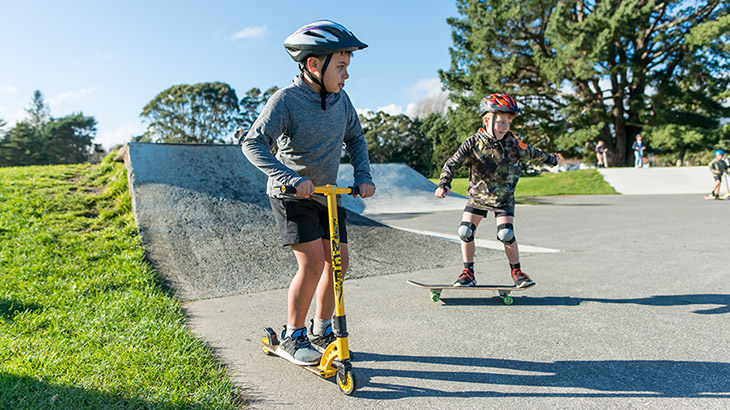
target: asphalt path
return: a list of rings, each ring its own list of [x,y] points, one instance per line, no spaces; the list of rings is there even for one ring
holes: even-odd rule
[[[730,408],[730,286],[728,282],[730,201],[704,201],[701,195],[618,195],[537,198],[538,205],[516,207],[515,234],[520,245],[561,250],[557,252],[523,252],[522,267],[537,283],[536,287],[514,295],[514,305],[507,306],[487,291],[443,291],[441,302],[430,302],[428,291],[408,285],[405,280],[452,283],[460,270],[457,247],[451,241],[433,238],[428,249],[415,249],[391,263],[393,272],[345,280],[344,291],[349,337],[358,389],[352,397],[341,394],[333,380],[320,378],[277,357],[265,356],[259,345],[265,326],[280,330],[286,315],[286,288],[282,288],[183,302],[191,329],[212,347],[248,398],[251,408],[344,409],[428,409],[435,408],[566,409],[604,408],[683,409]],[[403,228],[452,234],[460,221],[459,210],[405,214],[370,215],[381,223]],[[475,258],[479,284],[509,284],[508,266],[504,254],[480,247]],[[477,238],[493,239],[495,231],[492,215],[479,226]],[[444,262],[438,267],[422,267],[423,251]]]

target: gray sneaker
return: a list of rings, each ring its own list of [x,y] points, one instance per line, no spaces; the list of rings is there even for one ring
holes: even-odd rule
[[[336,337],[332,329],[331,323],[325,330],[325,335],[318,335],[313,332],[313,319],[310,319],[310,326],[309,330],[311,335],[309,338],[313,348],[323,354],[325,350],[336,338]]]
[[[286,330],[282,331],[282,340],[276,350],[276,354],[284,358],[297,365],[315,365],[320,361],[322,354],[312,347],[312,345],[307,337],[306,326],[297,330],[289,337],[286,336]]]

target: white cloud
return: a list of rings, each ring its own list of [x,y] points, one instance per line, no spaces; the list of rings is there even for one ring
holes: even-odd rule
[[[391,115],[398,115],[403,113],[403,110],[401,106],[398,106],[393,103],[390,104],[386,106],[377,107],[375,111],[375,112],[379,112],[381,111]]]
[[[67,101],[76,99],[85,95],[92,94],[97,89],[95,88],[85,88],[77,90],[67,92],[56,95],[47,99],[47,102],[51,105],[61,104]]]
[[[0,92],[8,94],[17,94],[18,90],[17,88],[10,85],[2,84],[0,84]]]
[[[234,40],[241,39],[247,39],[260,38],[264,37],[266,33],[267,27],[266,25],[262,26],[252,27],[247,27],[236,33],[230,38]]]
[[[412,86],[406,89],[412,100],[419,100],[429,96],[435,95],[442,92],[441,88],[442,86],[441,81],[437,78],[430,78],[428,79],[422,79]]]
[[[15,112],[11,112],[5,107],[0,107],[0,116],[6,123],[6,130],[15,126],[18,122],[22,121],[25,117],[26,113],[24,109],[16,110]]]
[[[356,111],[358,115],[362,115],[367,118],[372,118],[375,114],[373,111],[373,110],[367,108],[363,109],[359,108],[356,108]]]
[[[124,144],[130,141],[132,137],[140,135],[145,131],[145,127],[140,123],[129,123],[118,127],[110,131],[99,130],[94,140],[94,143],[100,144],[107,150],[116,145]]]
[[[99,57],[105,61],[111,61],[117,59],[117,55],[113,53],[105,52],[97,50],[96,51],[95,49],[94,54]]]

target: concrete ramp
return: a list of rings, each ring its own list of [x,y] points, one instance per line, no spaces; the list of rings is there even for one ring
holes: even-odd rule
[[[129,143],[123,155],[127,169],[134,214],[149,260],[161,275],[172,293],[182,300],[204,299],[288,287],[291,278],[296,271],[296,263],[290,249],[281,247],[265,189],[265,176],[248,162],[238,145],[210,145]],[[352,278],[407,272],[445,266],[461,266],[459,244],[440,239],[394,229],[351,212],[348,218],[349,248],[352,262],[347,277]],[[503,257],[502,252],[483,253],[485,259]],[[379,195],[388,189],[380,189]]]
[[[343,197],[343,206],[350,210],[365,215],[399,213],[419,213],[463,209],[466,202],[464,196],[452,193],[448,197],[440,199],[434,196],[434,192],[437,186],[423,175],[402,163],[390,163],[386,164],[371,164],[371,171],[376,188],[376,195],[365,200],[359,198]],[[339,171],[337,185],[342,186],[350,186],[353,182],[353,175],[352,166],[348,164],[341,164]]]
[[[711,174],[707,166],[698,166],[696,167],[672,167],[650,168],[611,168],[598,170],[607,182],[617,191],[622,194],[633,195],[666,194],[690,194],[709,193],[713,185]]]

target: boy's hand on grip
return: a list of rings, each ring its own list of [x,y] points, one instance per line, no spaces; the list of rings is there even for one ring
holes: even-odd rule
[[[375,186],[368,183],[362,183],[358,186],[359,192],[357,193],[361,198],[365,198],[373,196],[375,191]]]
[[[295,197],[302,197],[307,198],[311,196],[315,191],[315,187],[311,180],[306,179],[296,186],[296,190]]]

